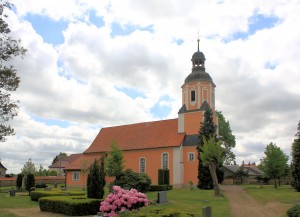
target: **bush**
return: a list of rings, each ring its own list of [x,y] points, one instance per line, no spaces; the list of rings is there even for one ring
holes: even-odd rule
[[[119,217],[194,217],[194,214],[183,212],[173,209],[167,208],[163,208],[165,209],[157,209],[144,211],[142,208],[139,212],[124,212],[119,214]]]
[[[173,186],[171,185],[151,185],[150,191],[163,191],[172,190],[173,188]]]
[[[22,186],[22,180],[24,176],[24,174],[21,174],[21,173],[17,175],[16,184],[17,189],[19,190]]]
[[[288,208],[287,213],[288,217],[300,217],[300,204],[296,204],[298,205],[295,205],[289,209]]]
[[[33,186],[34,188],[35,185],[35,178],[33,174],[28,174],[26,180],[26,190],[30,192]]]
[[[36,184],[35,187],[38,188],[44,188],[49,187],[44,183],[38,183],[40,184]]]
[[[87,199],[86,197],[78,196],[66,196],[62,197],[45,197],[40,199],[39,202],[40,210],[43,211],[49,212],[58,213],[70,216],[78,216],[95,215],[99,210],[99,203],[102,201],[99,199]]]
[[[38,201],[40,198],[54,196],[63,196],[67,195],[72,196],[84,196],[85,194],[85,192],[67,191],[33,191],[32,193],[31,191],[30,197],[32,201]]]
[[[132,170],[133,169],[128,169],[126,170],[121,172],[120,176],[119,176],[118,180],[116,180],[111,183],[110,184],[110,188],[111,190],[112,186],[119,186],[123,188],[124,189],[131,190],[129,189],[133,188],[141,192],[147,192],[150,190],[151,186],[151,180],[149,176],[143,173],[137,173]]]

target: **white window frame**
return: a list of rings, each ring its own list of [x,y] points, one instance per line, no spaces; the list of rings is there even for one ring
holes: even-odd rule
[[[146,158],[144,157],[140,157],[139,160],[139,172],[142,173],[146,173]],[[142,160],[144,160],[144,165],[142,165]]]
[[[79,181],[80,179],[80,172],[78,171],[73,171],[72,174],[72,180],[75,181]]]
[[[165,152],[163,154],[162,152],[161,159],[161,168],[164,169],[169,169],[169,153]],[[164,165],[165,161],[164,156],[167,156],[167,161],[166,165],[167,164],[165,168],[165,163]]]
[[[187,160],[190,161],[195,161],[195,153],[193,152],[188,152],[187,155]],[[193,157],[193,159],[191,159],[191,154]]]

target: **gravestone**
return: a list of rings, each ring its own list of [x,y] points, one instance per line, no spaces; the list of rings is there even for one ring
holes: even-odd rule
[[[167,202],[167,191],[160,191],[159,193],[158,191],[157,198],[157,203],[162,203]]]
[[[10,196],[15,196],[16,192],[16,190],[10,190],[9,193],[10,191]]]
[[[211,207],[210,206],[206,206],[202,208],[203,213],[203,217],[212,217]]]

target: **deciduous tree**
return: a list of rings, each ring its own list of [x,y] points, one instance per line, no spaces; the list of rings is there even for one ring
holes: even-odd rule
[[[30,158],[29,158],[27,162],[25,164],[21,170],[21,173],[25,175],[26,178],[27,174],[34,174],[38,172],[38,171],[35,165]]]
[[[113,177],[115,177],[115,179],[118,179],[121,174],[123,169],[124,169],[124,157],[122,152],[119,148],[117,144],[114,141],[111,146],[112,150],[107,160],[107,166],[106,171],[108,176]]]
[[[235,155],[232,151],[231,149],[235,147],[236,143],[235,137],[232,133],[232,132],[229,121],[227,121],[221,111],[216,111],[216,112],[218,119],[218,124],[219,140],[223,141],[222,142],[222,146],[224,150],[224,163],[227,165],[229,165],[235,161]]]
[[[288,159],[288,156],[285,155],[282,150],[273,143],[271,142],[270,144],[266,146],[264,154],[266,155],[261,159],[261,166],[267,177],[274,179],[275,184],[274,185],[275,188],[277,188],[277,180],[278,180],[285,175],[286,171]]]
[[[293,180],[292,181],[292,185],[295,190],[299,192],[300,192],[300,121],[299,121],[296,135],[294,141],[292,145],[292,150],[291,154],[292,158],[291,163],[291,172]]]
[[[13,39],[10,34],[10,29],[5,19],[7,17],[4,13],[4,9],[10,9],[11,5],[8,1],[0,0],[0,56],[0,142],[4,142],[6,136],[13,135],[14,133],[14,129],[6,123],[17,115],[18,107],[18,102],[12,99],[11,96],[12,92],[16,91],[20,83],[20,79],[17,75],[17,71],[11,64],[10,66],[10,61],[17,56],[21,55],[22,57],[26,51],[20,44],[20,40]]]

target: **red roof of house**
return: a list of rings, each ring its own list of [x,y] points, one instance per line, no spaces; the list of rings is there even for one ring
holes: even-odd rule
[[[81,155],[79,154],[72,154],[69,156],[62,156],[62,157],[61,161],[58,160],[50,166],[48,167],[51,168],[64,168],[73,161]]]
[[[84,153],[96,153],[107,152],[111,151],[112,142],[115,142],[119,147],[122,151],[128,150],[149,149],[156,148],[171,147],[180,146],[182,143],[185,135],[184,133],[178,134],[178,119],[171,119],[169,120],[165,120],[139,123],[135,124],[119,126],[112,127],[102,128],[95,139],[91,145]]]
[[[102,155],[96,154],[78,154],[78,157],[73,161],[65,167],[65,170],[79,170],[83,168],[83,167],[87,167],[85,168],[88,169],[94,161],[96,159],[100,159],[100,156]]]

